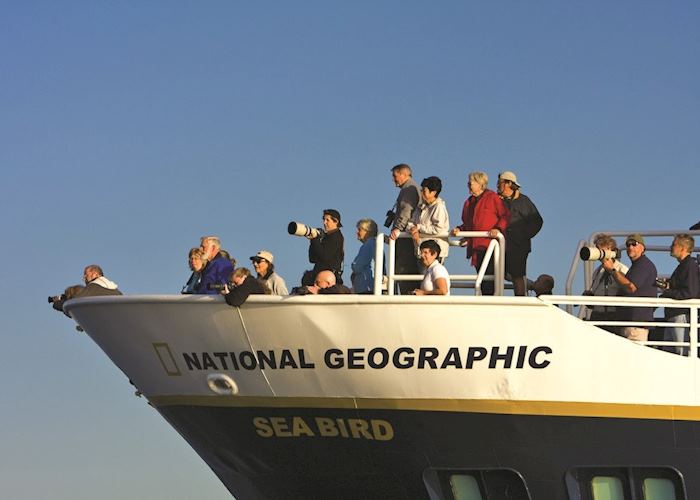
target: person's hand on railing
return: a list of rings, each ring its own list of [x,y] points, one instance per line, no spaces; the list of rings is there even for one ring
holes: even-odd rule
[[[489,231],[489,236],[492,238],[496,238],[500,234],[500,230],[496,228],[494,228]]]
[[[411,235],[414,242],[417,243],[420,241],[420,234],[418,229],[417,226],[413,226],[410,230]]]
[[[390,234],[390,236],[389,236],[391,240],[396,240],[400,234],[402,232],[398,229],[393,229]]]

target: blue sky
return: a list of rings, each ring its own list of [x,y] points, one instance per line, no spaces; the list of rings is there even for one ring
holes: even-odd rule
[[[338,208],[345,224],[347,268],[358,248],[353,229],[359,217],[381,219],[396,197],[388,169],[401,161],[412,165],[418,181],[433,174],[441,177],[452,224],[458,223],[469,171],[513,171],[546,220],[529,262],[530,275],[553,273],[561,293],[576,242],[596,230],[683,229],[699,220],[700,158],[700,5],[696,2],[415,2],[183,2],[72,2],[4,1],[0,21],[0,158],[4,180],[0,185],[0,229],[3,235],[2,337],[3,342],[0,495],[13,499],[228,498],[227,492],[194,452],[134,391],[96,346],[46,305],[46,297],[80,281],[84,265],[98,262],[126,293],[177,293],[188,277],[186,253],[205,234],[220,234],[225,246],[242,263],[262,247],[274,252],[279,273],[293,285],[306,267],[306,241],[285,234],[290,219],[320,225],[322,208]],[[468,264],[456,249],[448,261],[450,271],[465,272]],[[675,262],[665,254],[654,257],[660,271],[671,272]]]

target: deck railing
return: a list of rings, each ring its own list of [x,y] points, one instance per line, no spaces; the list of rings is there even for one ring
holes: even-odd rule
[[[493,238],[487,248],[483,262],[476,274],[450,274],[450,278],[453,288],[474,287],[476,295],[481,295],[481,288],[484,281],[494,281],[494,295],[503,295],[505,274],[505,237],[499,233],[497,237]],[[387,260],[387,285],[386,290],[389,295],[394,295],[396,282],[405,281],[419,281],[423,279],[423,275],[415,274],[397,274],[395,269],[396,241],[380,233],[376,238],[375,253],[375,263],[383,262],[384,245],[388,245]],[[479,237],[491,238],[487,231],[463,231],[456,234],[426,235],[421,234],[421,238],[433,238],[446,240],[450,246],[462,247],[462,238]],[[382,294],[383,286],[381,273],[375,271],[374,292],[375,296]],[[494,275],[487,275],[486,271],[491,260],[494,262]],[[410,233],[402,232],[397,238],[411,238]],[[469,262],[465,260],[465,266],[470,266]],[[380,269],[378,263],[374,269]]]
[[[686,308],[689,312],[689,321],[681,323],[670,322],[662,317],[651,322],[633,321],[595,321],[587,320],[590,324],[602,327],[607,326],[621,329],[626,326],[631,326],[650,329],[650,336],[654,336],[653,331],[673,327],[681,327],[689,329],[689,342],[679,342],[664,340],[649,340],[645,342],[639,341],[639,344],[663,348],[680,347],[690,348],[683,355],[688,355],[693,352],[698,353],[698,345],[700,299],[682,300],[677,300],[665,298],[615,297],[571,296],[552,295],[550,296],[539,296],[542,301],[558,306],[577,307],[583,309],[587,306],[600,306],[615,307],[617,311],[632,307],[647,307],[654,308],[657,314],[662,312],[661,308],[667,308],[678,310],[680,315]]]

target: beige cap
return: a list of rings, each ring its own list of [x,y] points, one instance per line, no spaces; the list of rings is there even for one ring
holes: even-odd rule
[[[510,181],[517,187],[521,187],[519,183],[518,184],[516,175],[513,172],[509,171],[504,171],[499,174],[499,179]]]
[[[269,263],[273,263],[273,258],[274,260],[273,254],[266,250],[261,250],[254,256],[249,257],[251,261],[253,261],[260,258],[267,260]]]

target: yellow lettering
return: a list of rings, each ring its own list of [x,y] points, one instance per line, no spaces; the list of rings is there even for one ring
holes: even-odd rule
[[[381,441],[387,441],[393,439],[394,435],[393,428],[389,422],[384,420],[371,420],[372,433],[373,433],[375,439]]]
[[[273,436],[273,429],[269,426],[268,421],[265,417],[253,417],[253,423],[256,428],[256,433],[261,437],[268,438]]]
[[[348,424],[353,438],[357,439],[360,438],[364,438],[370,440],[374,439],[373,438],[369,431],[369,425],[366,420],[360,419],[349,419]]]
[[[292,423],[292,434],[296,437],[303,435],[314,437],[314,434],[310,428],[306,423],[301,417],[294,417]]]
[[[315,422],[318,429],[320,435],[324,437],[333,437],[338,436],[338,430],[333,420],[329,418],[321,417],[316,417]]]
[[[345,423],[343,419],[338,418],[337,420],[336,418],[337,425],[341,436],[346,438],[349,437],[349,436]]]
[[[288,423],[284,417],[273,417],[269,419],[276,437],[291,437],[292,435],[289,429]]]

